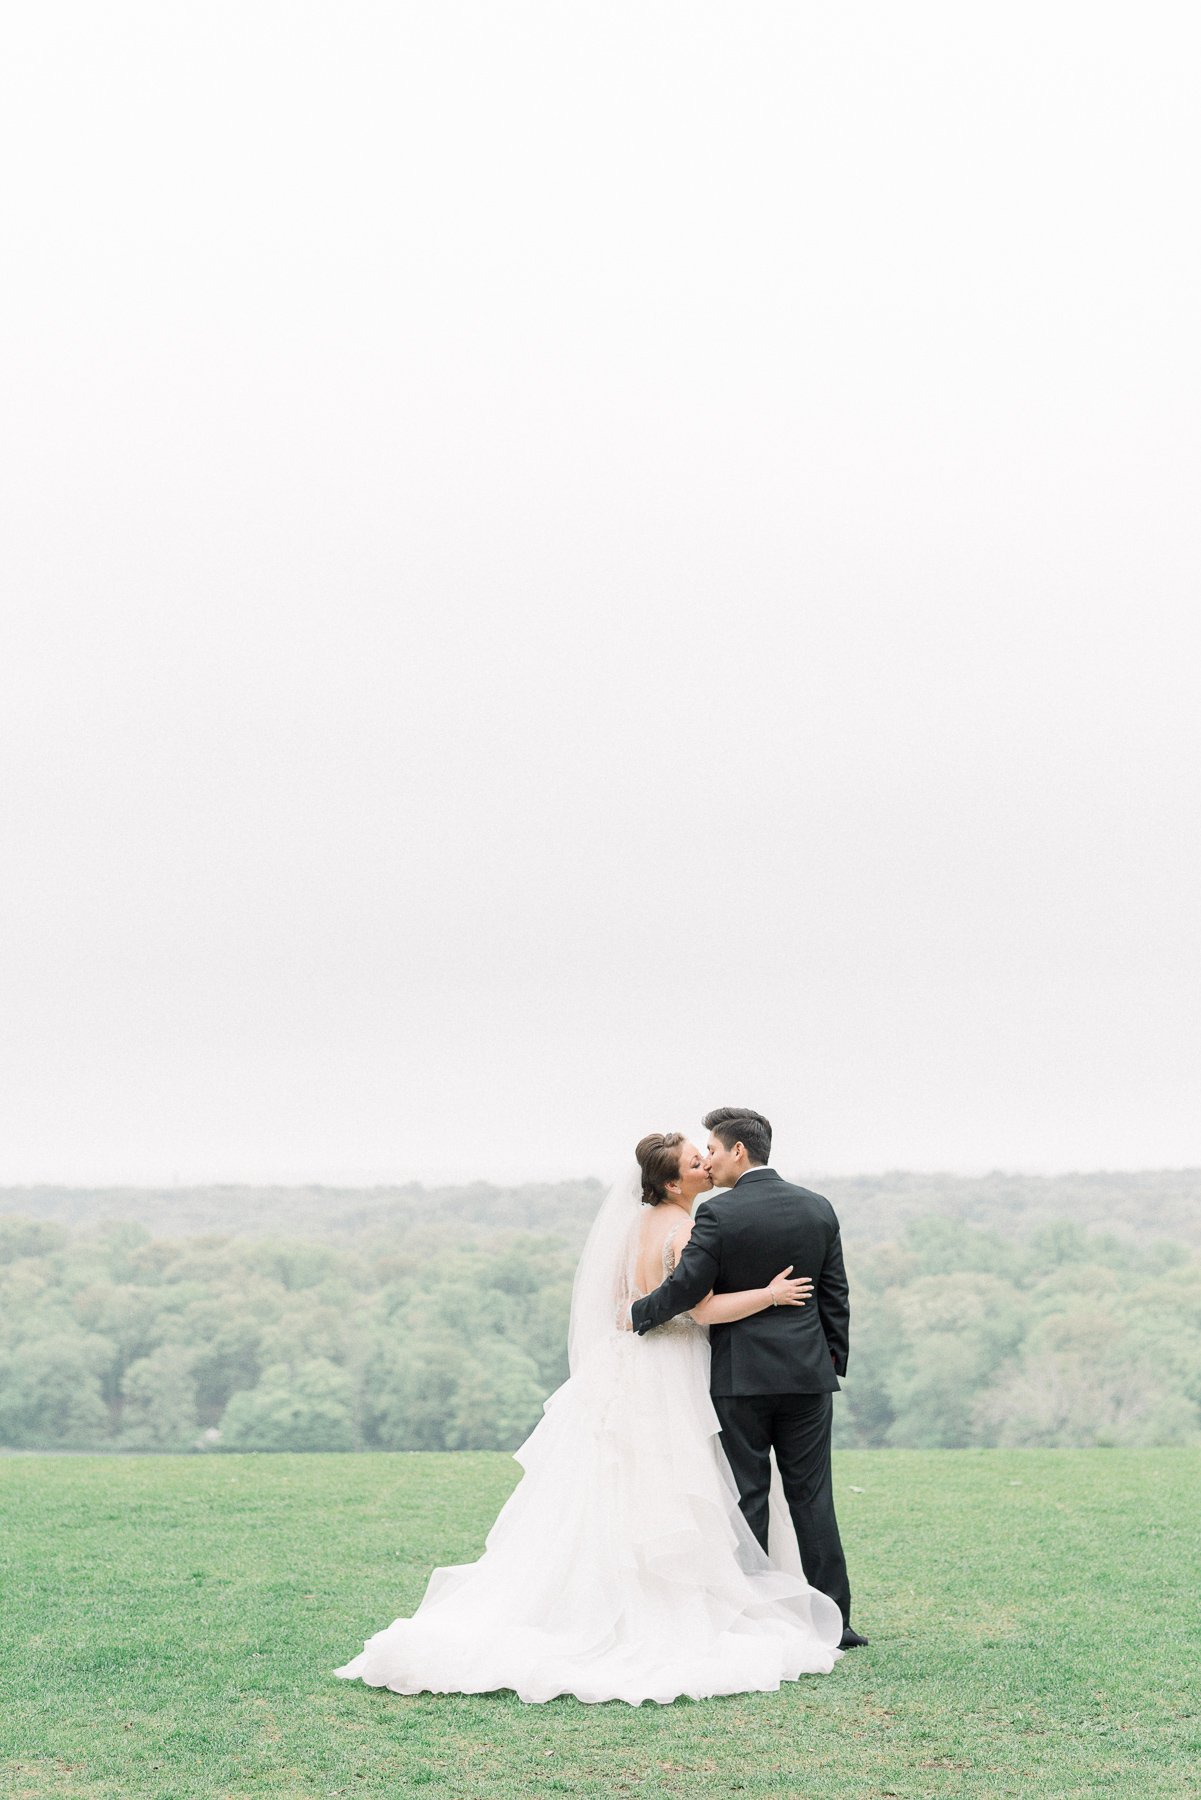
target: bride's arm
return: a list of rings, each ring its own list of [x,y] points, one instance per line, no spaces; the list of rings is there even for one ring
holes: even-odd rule
[[[773,1306],[803,1306],[812,1294],[813,1283],[810,1277],[791,1277],[791,1264],[765,1288],[718,1294],[712,1293],[691,1310],[691,1318],[703,1325],[733,1322],[750,1316]]]

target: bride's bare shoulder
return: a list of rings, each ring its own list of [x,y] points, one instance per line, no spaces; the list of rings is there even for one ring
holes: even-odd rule
[[[655,1287],[662,1278],[662,1261],[666,1244],[671,1240],[671,1257],[673,1266],[692,1231],[693,1219],[679,1207],[664,1204],[656,1207],[647,1207],[640,1225],[639,1254],[639,1273],[643,1282]]]
[[[645,1216],[641,1223],[641,1240],[644,1245],[660,1244],[670,1235],[686,1238],[692,1233],[693,1219],[678,1206],[664,1204],[654,1207],[645,1207]]]

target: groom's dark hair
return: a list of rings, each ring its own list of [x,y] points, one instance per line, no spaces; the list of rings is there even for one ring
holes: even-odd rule
[[[748,1108],[736,1107],[722,1107],[713,1110],[705,1116],[702,1122],[706,1129],[716,1136],[727,1150],[732,1150],[738,1142],[744,1144],[750,1164],[766,1164],[771,1156],[772,1129],[769,1121],[761,1114]]]

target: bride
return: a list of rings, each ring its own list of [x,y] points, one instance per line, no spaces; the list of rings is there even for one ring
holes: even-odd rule
[[[514,1691],[527,1703],[567,1694],[583,1701],[660,1702],[774,1688],[805,1673],[829,1673],[838,1657],[842,1620],[838,1605],[806,1583],[786,1505],[774,1487],[767,1557],[744,1522],[709,1394],[707,1325],[741,1319],[772,1305],[804,1305],[813,1284],[785,1270],[765,1289],[709,1296],[691,1312],[640,1338],[628,1329],[628,1306],[669,1274],[692,1228],[691,1203],[712,1187],[699,1150],[679,1133],[653,1134],[637,1144],[637,1168],[610,1190],[591,1229],[575,1278],[569,1328],[569,1379],[546,1403],[543,1418],[515,1455],[525,1473],[494,1524],[479,1562],[435,1570],[417,1612],[377,1633],[337,1675],[401,1693]]]

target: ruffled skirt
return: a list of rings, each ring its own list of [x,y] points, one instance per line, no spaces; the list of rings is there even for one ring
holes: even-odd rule
[[[376,1634],[337,1675],[401,1693],[514,1691],[527,1703],[569,1694],[584,1702],[659,1702],[778,1688],[781,1682],[834,1668],[843,1623],[837,1605],[804,1582],[786,1510],[774,1505],[770,1563],[743,1521],[709,1393],[707,1335],[687,1326],[638,1338],[625,1333],[547,1401],[543,1418],[516,1455],[525,1474],[491,1529],[479,1562],[435,1570],[418,1610]]]

